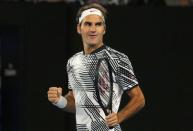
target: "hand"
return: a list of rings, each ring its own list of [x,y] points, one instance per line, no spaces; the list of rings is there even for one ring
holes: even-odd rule
[[[118,123],[119,125],[119,121],[117,113],[113,112],[107,116],[106,116],[105,120],[106,118],[106,122],[109,127],[113,127],[117,125]]]
[[[56,104],[59,100],[61,95],[62,95],[62,88],[61,87],[57,88],[59,87],[50,87],[47,93],[48,97],[48,100],[52,103]]]

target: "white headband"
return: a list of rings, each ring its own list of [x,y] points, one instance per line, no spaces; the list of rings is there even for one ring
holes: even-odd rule
[[[79,18],[79,23],[81,23],[81,22],[86,16],[91,15],[96,15],[101,16],[104,22],[105,22],[104,17],[101,11],[95,8],[89,8],[91,9],[84,10]]]

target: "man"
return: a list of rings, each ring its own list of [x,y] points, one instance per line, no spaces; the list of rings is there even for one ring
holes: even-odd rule
[[[77,130],[90,131],[106,131],[110,130],[109,127],[115,127],[111,130],[117,131],[121,131],[119,124],[125,120],[129,118],[138,112],[145,104],[145,100],[142,92],[139,86],[136,78],[133,72],[133,69],[130,62],[128,58],[125,54],[119,52],[103,44],[103,36],[105,33],[106,27],[105,23],[106,13],[106,9],[100,5],[95,3],[91,3],[80,8],[77,14],[77,32],[81,35],[83,44],[83,51],[78,53],[71,57],[68,61],[67,68],[69,83],[68,85],[69,91],[65,97],[62,96],[62,88],[58,87],[50,87],[48,93],[48,100],[58,107],[68,112],[72,112],[76,113],[76,118]],[[94,84],[96,65],[97,61],[103,57],[108,58],[112,67],[114,73],[113,76],[113,102],[112,113],[107,116],[105,116],[104,112],[99,105],[96,98],[96,94]],[[131,99],[125,107],[118,112],[119,107],[121,98],[123,91],[126,91],[128,95]]]

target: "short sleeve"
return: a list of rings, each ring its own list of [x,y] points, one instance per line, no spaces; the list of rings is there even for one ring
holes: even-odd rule
[[[72,73],[72,68],[70,64],[70,60],[68,60],[67,64],[66,68],[67,67],[68,81],[68,89],[71,90],[72,90],[72,85],[71,87],[70,81]]]
[[[138,85],[138,81],[134,73],[132,65],[129,59],[125,54],[124,56],[122,56],[119,60],[117,74],[118,81],[117,82],[122,88],[124,90],[128,90],[137,85]]]

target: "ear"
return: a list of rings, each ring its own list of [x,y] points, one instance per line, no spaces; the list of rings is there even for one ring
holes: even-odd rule
[[[103,36],[106,32],[106,25],[104,25],[104,27]]]
[[[107,33],[106,32],[106,30],[104,30],[103,34]]]
[[[81,31],[80,26],[82,25],[78,24],[77,25],[77,33],[80,34],[81,34]]]
[[[103,33],[103,36],[106,32],[106,28],[105,26]]]

